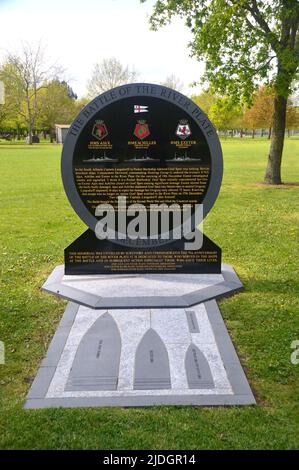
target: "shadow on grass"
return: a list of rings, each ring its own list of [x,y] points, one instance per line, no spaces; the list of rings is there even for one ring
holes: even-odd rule
[[[252,187],[259,187],[273,189],[287,189],[295,187],[299,187],[299,183],[297,182],[283,182],[280,184],[273,184],[262,182],[258,182],[260,183],[256,183],[252,184]]]

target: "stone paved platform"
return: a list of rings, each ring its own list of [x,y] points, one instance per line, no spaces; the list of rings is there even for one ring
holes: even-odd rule
[[[242,290],[243,286],[232,266],[223,263],[221,274],[159,274],[103,275],[76,275],[68,276],[64,275],[64,266],[60,265],[55,268],[43,286],[43,290],[58,296],[95,309],[109,308],[113,309],[126,308],[167,308],[176,307],[185,308],[208,300],[230,295]]]
[[[255,404],[255,400],[215,300],[211,300],[188,308],[93,309],[70,302],[29,392],[25,408],[122,406],[183,405],[248,405]]]

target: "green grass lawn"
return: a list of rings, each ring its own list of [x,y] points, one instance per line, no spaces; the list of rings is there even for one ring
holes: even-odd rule
[[[63,191],[60,175],[60,146],[43,144],[31,146],[2,142],[0,146],[1,210],[1,298],[0,339],[6,343],[6,365],[0,365],[0,448],[5,449],[235,449],[294,449],[299,447],[299,365],[291,365],[291,342],[299,338],[299,310],[298,265],[299,187],[290,185],[283,188],[273,188],[261,185],[266,163],[268,140],[223,140],[224,160],[224,179],[220,195],[204,226],[206,233],[223,249],[223,259],[234,266],[245,286],[245,291],[233,297],[220,302],[220,307],[233,340],[258,402],[257,407],[229,407],[207,408],[185,407],[161,407],[141,409],[123,409],[119,408],[23,410],[24,401],[29,388],[65,308],[65,302],[40,291],[40,287],[54,267],[63,262],[63,249],[83,231],[84,227],[70,206]],[[287,139],[283,158],[283,178],[285,182],[299,182],[299,140]]]

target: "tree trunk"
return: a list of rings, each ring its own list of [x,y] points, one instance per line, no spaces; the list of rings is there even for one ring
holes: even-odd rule
[[[272,139],[271,138],[272,131],[272,127],[270,125],[268,133],[268,140]]]
[[[243,129],[240,129],[240,138],[243,138]]]
[[[28,124],[28,144],[31,145],[32,145],[32,127],[30,121]]]
[[[255,129],[252,129],[252,139],[254,139],[255,135]]]
[[[268,158],[268,162],[266,171],[264,181],[269,184],[281,184],[281,162],[284,142],[286,119],[287,98],[280,95],[276,95],[274,99],[274,111],[272,131],[270,150]]]

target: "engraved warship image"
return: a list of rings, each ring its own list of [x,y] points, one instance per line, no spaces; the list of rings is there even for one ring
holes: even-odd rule
[[[107,157],[105,151],[104,154],[105,155],[98,157],[93,156],[92,158],[83,160],[83,162],[88,163],[107,163],[118,162],[118,158],[111,158]]]
[[[201,160],[201,158],[192,158],[187,156],[186,151],[183,156],[177,156],[176,152],[174,156],[174,157],[170,159],[167,159],[166,162],[173,163],[179,163],[200,162]]]
[[[134,390],[156,390],[171,389],[171,382],[169,360],[168,353],[165,345],[161,338],[154,329],[150,328],[144,335],[139,344],[136,351],[135,361]]]
[[[121,346],[121,339],[118,327],[113,317],[107,311],[98,318],[84,335],[77,349],[67,382],[65,390],[70,391],[80,391],[85,390],[89,391],[106,390],[116,390],[118,381]]]
[[[136,156],[128,160],[126,160],[126,164],[127,163],[133,162],[131,163],[138,162],[155,161],[159,161],[159,159],[152,158],[146,155],[144,156]]]

